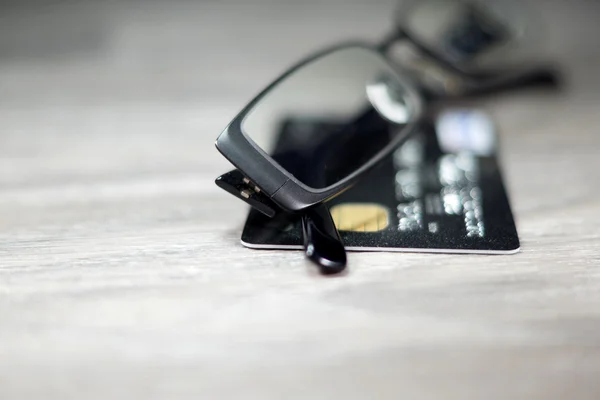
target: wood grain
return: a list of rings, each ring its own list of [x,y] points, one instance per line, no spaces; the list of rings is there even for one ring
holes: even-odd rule
[[[214,149],[213,140],[246,100],[293,61],[319,47],[347,37],[375,38],[386,30],[394,1],[356,1],[319,3],[283,2],[57,2],[41,8],[8,7],[0,18],[0,156],[0,399],[103,399],[111,398],[301,399],[358,398],[397,399],[596,399],[600,397],[600,112],[600,91],[597,17],[600,9],[595,1],[538,3],[546,25],[546,55],[562,64],[568,83],[561,93],[525,92],[499,96],[475,105],[491,113],[501,130],[503,167],[522,242],[522,252],[514,256],[476,256],[351,253],[349,275],[329,280],[316,274],[300,252],[254,251],[242,247],[238,241],[246,210],[239,201],[217,189],[212,179],[230,167]]]

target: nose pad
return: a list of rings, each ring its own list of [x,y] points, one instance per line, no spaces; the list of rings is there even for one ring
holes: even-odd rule
[[[368,99],[375,110],[385,119],[396,124],[404,124],[408,122],[411,114],[406,99],[406,93],[401,84],[395,80],[390,76],[382,76],[367,85],[366,90]]]

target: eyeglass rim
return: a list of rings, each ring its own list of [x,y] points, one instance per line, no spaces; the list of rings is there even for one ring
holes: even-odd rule
[[[215,144],[219,152],[284,210],[292,212],[300,211],[314,205],[328,200],[352,186],[358,179],[381,161],[416,131],[423,114],[423,108],[424,100],[414,84],[410,80],[386,55],[375,46],[361,42],[345,42],[315,53],[294,65],[276,79],[248,103],[236,116],[218,137]],[[319,59],[335,52],[350,48],[358,48],[370,51],[377,54],[394,72],[406,91],[407,100],[414,111],[413,118],[409,121],[389,144],[381,150],[362,166],[335,184],[324,188],[313,188],[301,182],[281,166],[243,132],[242,123],[246,117],[263,98],[281,82],[298,70]]]

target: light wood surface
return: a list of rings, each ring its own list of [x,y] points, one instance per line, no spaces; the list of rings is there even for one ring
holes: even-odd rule
[[[215,137],[247,100],[287,66],[313,50],[345,38],[375,38],[388,28],[394,1],[351,1],[330,2],[50,2],[37,8],[10,2],[0,14],[0,399],[177,399],[335,399],[599,399],[600,387],[600,91],[597,17],[600,3],[589,0],[542,2],[539,17],[545,21],[545,53],[562,64],[569,83],[562,93],[523,92],[504,95],[476,105],[492,114],[501,131],[503,168],[522,243],[522,253],[512,256],[477,256],[351,253],[348,275],[330,280],[316,274],[300,252],[252,251],[238,244],[246,207],[213,185],[213,178],[230,168],[213,147]]]

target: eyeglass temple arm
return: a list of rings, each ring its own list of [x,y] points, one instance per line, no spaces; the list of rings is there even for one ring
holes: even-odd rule
[[[496,76],[484,81],[469,85],[468,81],[464,93],[460,93],[460,97],[475,96],[497,93],[504,91],[528,88],[529,87],[538,87],[559,88],[562,83],[562,78],[559,70],[550,66],[536,66],[529,68],[525,68],[514,71],[507,71],[503,73],[498,73]]]
[[[326,204],[319,204],[301,212],[301,217],[305,251],[306,256],[319,267],[321,273],[327,275],[341,273],[345,268],[347,260],[343,243]],[[270,218],[283,211],[263,192],[238,170],[235,169],[218,177],[214,182],[220,187],[248,204],[258,211]]]
[[[318,266],[322,274],[329,275],[340,273],[345,269],[347,261],[345,249],[341,238],[327,206],[323,202],[304,211],[302,218],[302,224],[305,252],[306,256]]]
[[[255,209],[265,215],[271,218],[279,211],[279,207],[271,200],[269,196],[264,193],[237,169],[235,169],[218,177],[215,181],[216,185],[248,204]]]
[[[434,61],[444,69],[459,76],[464,80],[467,87],[465,94],[469,95],[476,94],[484,94],[504,90],[510,90],[533,86],[549,86],[556,87],[560,85],[561,81],[560,73],[558,69],[550,66],[537,66],[525,69],[520,69],[508,71],[497,70],[493,71],[470,71],[459,67],[449,62],[437,53],[431,50],[425,45],[410,35],[403,29],[399,27],[383,39],[377,46],[380,51],[387,52],[400,40],[407,40],[413,44],[423,54]]]

